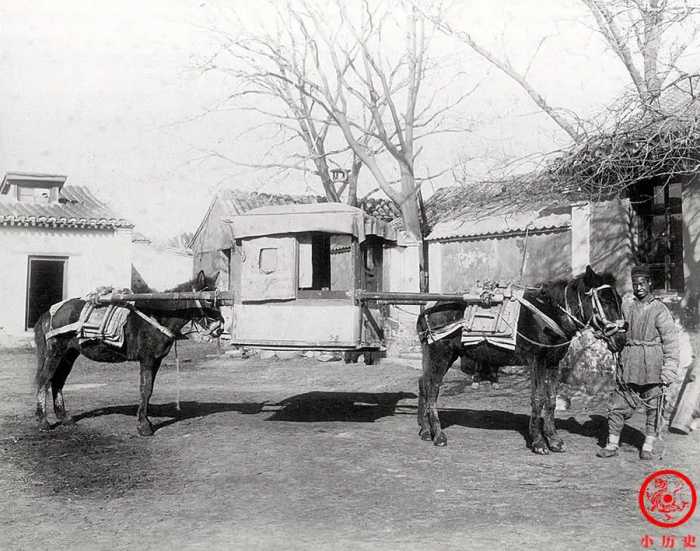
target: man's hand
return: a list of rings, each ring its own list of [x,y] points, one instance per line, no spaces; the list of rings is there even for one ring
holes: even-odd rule
[[[675,382],[676,382],[676,377],[675,370],[670,370],[662,369],[660,377],[661,378],[661,382],[663,386],[669,386]]]

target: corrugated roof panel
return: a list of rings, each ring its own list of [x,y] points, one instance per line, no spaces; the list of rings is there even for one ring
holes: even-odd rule
[[[464,238],[525,232],[529,227],[529,231],[543,231],[570,227],[570,212],[553,214],[553,213],[541,215],[541,211],[525,211],[512,213],[484,216],[478,216],[441,222],[436,225],[426,239],[431,241],[454,238]]]

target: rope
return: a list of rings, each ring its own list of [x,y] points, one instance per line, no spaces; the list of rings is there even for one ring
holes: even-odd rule
[[[181,411],[180,402],[180,362],[177,349],[177,339],[174,343],[175,358],[176,374],[176,409],[178,412]]]
[[[568,346],[572,341],[574,339],[570,339],[562,343],[552,345],[538,342],[529,338],[523,334],[519,331],[515,331],[518,336],[531,343],[544,348],[559,348],[564,346]]]
[[[412,317],[416,315],[415,312],[411,312],[398,306],[394,304],[391,304],[392,308],[409,315]]]
[[[564,346],[568,346],[573,340],[573,338],[566,341],[562,343],[552,345],[539,342],[529,338],[523,334],[504,319],[502,320],[511,330],[515,330],[516,334],[520,337],[532,344],[545,348],[559,348]]]
[[[651,408],[654,401],[658,401],[654,407],[658,409],[662,407],[662,403],[665,397],[665,389],[662,384],[660,394],[651,398],[645,399],[637,392],[630,387],[629,384],[621,379],[620,372],[622,366],[619,354],[616,354],[615,382],[621,390],[632,395],[636,403],[632,404],[625,398],[630,406],[636,409],[640,404],[645,406],[647,408]],[[659,414],[657,411],[657,417]]]

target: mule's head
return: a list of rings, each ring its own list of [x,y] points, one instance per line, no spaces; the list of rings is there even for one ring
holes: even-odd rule
[[[198,326],[204,334],[215,338],[223,334],[224,320],[219,307],[215,300],[195,300],[195,316],[192,320],[193,325]],[[213,276],[209,277],[201,270],[192,283],[192,291],[213,291],[217,290],[216,283],[219,274],[218,272]]]
[[[622,300],[616,289],[614,277],[608,273],[597,273],[588,265],[585,272],[581,277],[577,291],[586,297],[582,302],[585,317],[589,320],[598,337],[604,339],[612,352],[618,352],[624,346],[627,323],[624,319],[622,311]]]

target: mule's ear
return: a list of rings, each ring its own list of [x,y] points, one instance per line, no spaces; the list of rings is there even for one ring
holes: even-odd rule
[[[587,287],[595,287],[598,277],[590,265],[587,265],[583,280]]]
[[[203,270],[199,270],[201,271],[197,274],[196,280],[197,286],[202,287],[206,286],[206,278],[205,274]]]

